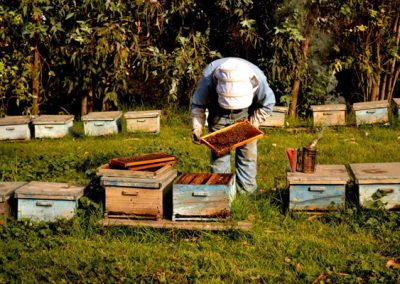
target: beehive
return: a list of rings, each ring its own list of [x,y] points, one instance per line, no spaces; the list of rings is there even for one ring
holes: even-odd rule
[[[346,105],[344,104],[332,104],[328,105],[315,105],[311,106],[311,107],[313,114],[313,125],[316,126],[320,126],[327,125],[325,126],[341,125],[345,125],[346,123],[345,119]]]
[[[73,126],[74,115],[41,115],[36,117],[32,120],[34,127],[34,132],[35,138],[61,138],[68,134]]]
[[[388,122],[388,102],[385,100],[381,101],[362,102],[353,104],[353,110],[355,111],[356,121],[356,125],[358,126],[362,124],[369,124],[384,123]]]
[[[27,183],[25,182],[0,182],[0,224],[4,224],[9,217],[10,217],[15,213],[16,205],[14,198],[13,199],[15,190],[22,186],[23,185]]]
[[[335,210],[345,205],[345,191],[349,178],[345,165],[316,165],[315,173],[289,172],[287,174],[287,178],[289,186],[289,211],[326,211]]]
[[[71,186],[65,183],[57,183],[32,181],[16,189],[14,195],[17,201],[18,210],[17,211],[17,216],[18,220],[27,218],[36,221],[55,221],[61,218],[69,219],[73,217],[78,206],[78,201],[83,194],[84,187],[78,186]]]
[[[288,109],[287,107],[279,106],[274,106],[270,116],[264,122],[260,124],[260,127],[284,127],[285,125],[285,120]]]
[[[150,111],[130,111],[125,113],[124,116],[126,120],[126,126],[128,132],[143,132],[160,133],[160,120],[161,110],[152,110]]]
[[[84,116],[82,116],[82,120],[84,125],[84,131],[85,135],[92,136],[99,136],[106,135],[115,134],[119,132],[121,128],[121,121],[122,111],[110,111],[108,112],[92,112]]]
[[[395,106],[395,112],[397,119],[400,119],[400,98],[393,98],[394,108]]]
[[[105,198],[106,210],[105,217],[131,218],[135,218],[139,219],[143,218],[160,219],[167,216],[171,218],[171,205],[172,183],[177,175],[177,171],[169,164],[156,171],[151,171],[117,170],[113,170],[112,176],[102,175],[101,180],[101,184],[105,189]],[[119,176],[117,171],[122,172],[128,172]]]
[[[0,119],[0,140],[29,140],[31,137],[31,133],[30,126],[31,118],[26,116],[7,116]]]
[[[355,184],[358,186],[358,192],[359,202],[362,207],[369,208],[374,206],[378,202],[387,209],[392,210],[400,210],[400,163],[396,162],[390,163],[364,163],[350,164],[350,168],[354,177]]]
[[[216,220],[230,216],[230,205],[235,195],[235,180],[233,174],[201,173],[184,173],[173,183],[172,202],[173,212],[172,221],[187,220],[197,221],[206,220]]]

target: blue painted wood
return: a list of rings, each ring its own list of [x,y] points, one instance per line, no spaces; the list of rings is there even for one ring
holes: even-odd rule
[[[379,202],[383,205],[385,209],[391,210],[393,209],[400,210],[400,184],[377,183],[375,184],[358,184],[359,201],[361,206],[365,208],[370,208],[374,206],[374,203]]]
[[[231,202],[235,196],[235,180],[233,175],[228,184],[182,184],[174,183],[173,186],[172,198],[173,206],[173,213],[172,220],[208,220],[225,217],[229,215]]]
[[[289,188],[289,194],[290,198],[289,203],[289,210],[311,210],[311,211],[315,210],[320,211],[336,209],[345,205],[345,185],[333,185],[319,184],[305,185],[291,185]]]
[[[61,218],[70,219],[73,217],[78,204],[78,200],[59,200],[37,199],[18,199],[18,207],[17,216],[18,220],[25,219],[30,219],[34,221],[42,221],[51,222]]]
[[[74,116],[72,115],[44,115],[34,118],[32,122],[34,126],[35,130],[35,138],[61,138],[68,134],[72,128],[73,124]]]
[[[31,133],[30,129],[29,124],[31,120],[29,117],[21,116],[8,116],[0,119],[0,140],[29,140],[31,137]]]
[[[357,126],[363,124],[368,124],[383,123],[388,122],[388,112],[387,108],[378,108],[374,109],[360,110],[355,111],[356,115],[356,122]]]

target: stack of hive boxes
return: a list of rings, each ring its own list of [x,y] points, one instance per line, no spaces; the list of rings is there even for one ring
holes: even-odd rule
[[[177,175],[177,171],[172,166],[177,162],[175,157],[162,152],[156,152],[137,156],[112,159],[108,163],[98,168],[97,172],[100,177],[100,183],[105,189],[105,217],[112,218],[128,218],[151,219],[161,220],[164,217],[171,217],[171,210],[172,186],[173,181]]]

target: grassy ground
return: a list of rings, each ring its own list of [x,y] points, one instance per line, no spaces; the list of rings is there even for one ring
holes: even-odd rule
[[[81,282],[85,283],[138,282],[190,282],[211,283],[230,282],[313,283],[366,283],[400,283],[400,220],[398,214],[380,209],[362,210],[350,204],[344,210],[317,218],[311,218],[306,215],[293,215],[285,212],[285,179],[286,163],[284,149],[288,147],[300,147],[309,142],[319,134],[320,128],[298,126],[282,129],[265,129],[266,136],[259,141],[258,185],[268,193],[252,198],[239,197],[232,205],[234,220],[249,219],[255,223],[250,232],[233,231],[213,232],[120,227],[106,228],[96,225],[96,221],[101,217],[101,207],[97,202],[95,194],[82,200],[82,207],[73,221],[61,221],[52,224],[10,221],[7,225],[0,226],[0,282]],[[23,142],[0,142],[0,181],[20,181],[41,180],[74,183],[87,185],[94,180],[96,168],[114,157],[134,155],[161,150],[177,157],[176,169],[180,172],[208,172],[208,148],[190,143],[189,117],[184,113],[167,110],[163,112],[160,134],[129,134],[125,132],[109,137],[84,137],[81,123],[76,123],[71,136],[58,140],[35,140]],[[396,122],[389,126],[335,127],[327,128],[318,146],[318,164],[347,164],[359,162],[385,162],[400,161],[400,125]]]

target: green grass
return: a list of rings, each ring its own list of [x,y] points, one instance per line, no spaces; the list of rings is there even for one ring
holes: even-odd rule
[[[362,210],[352,205],[338,212],[316,218],[301,214],[297,215],[286,213],[284,209],[286,162],[284,151],[286,147],[300,147],[309,142],[319,134],[320,128],[300,127],[281,129],[265,129],[266,136],[259,141],[258,185],[268,193],[254,198],[238,197],[231,206],[234,220],[250,219],[255,223],[249,232],[234,231],[214,232],[121,227],[102,227],[95,224],[101,216],[101,205],[87,198],[82,199],[82,207],[73,220],[45,224],[11,220],[8,224],[0,227],[0,283],[8,282],[29,283],[33,282],[134,283],[138,282],[211,283],[231,282],[282,283],[311,283],[315,280],[325,283],[400,283],[400,266],[385,267],[389,259],[400,260],[400,220],[398,214],[380,209]],[[0,181],[42,180],[75,183],[87,186],[95,177],[95,169],[111,158],[158,151],[164,151],[177,157],[176,169],[180,172],[208,172],[209,150],[203,145],[192,145],[190,138],[190,122],[188,113],[165,110],[162,117],[160,134],[136,134],[123,132],[109,137],[84,137],[81,123],[75,123],[72,135],[59,140],[44,139],[21,142],[0,141]],[[385,162],[400,161],[400,125],[396,122],[389,126],[332,127],[326,129],[319,143],[317,161],[321,164],[346,164],[362,162]]]

